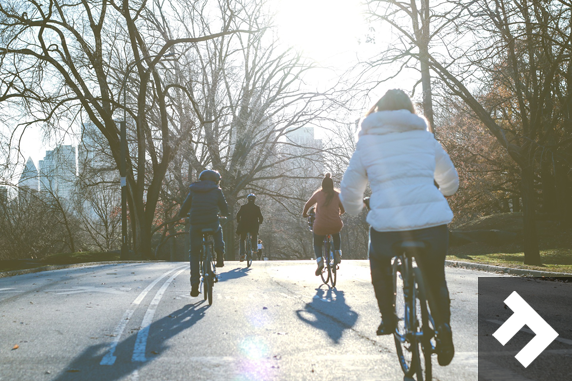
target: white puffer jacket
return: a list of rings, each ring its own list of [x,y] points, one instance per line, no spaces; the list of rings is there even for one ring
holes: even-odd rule
[[[444,196],[454,195],[459,185],[458,175],[448,155],[427,128],[425,119],[406,110],[376,112],[369,115],[362,122],[356,150],[351,159],[342,181],[340,198],[347,213],[357,215],[363,207],[363,195],[369,178],[372,193],[370,200],[370,210],[366,221],[378,232],[413,230],[448,224],[453,219],[453,214]],[[439,185],[439,190],[434,184],[434,178]]]

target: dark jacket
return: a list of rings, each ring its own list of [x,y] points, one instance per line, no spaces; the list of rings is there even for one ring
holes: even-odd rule
[[[260,207],[256,205],[252,202],[242,205],[236,217],[238,223],[237,230],[237,234],[248,233],[246,232],[254,233],[258,233],[259,226],[263,221],[263,217],[260,210]]]
[[[206,225],[218,222],[218,212],[225,216],[229,214],[227,202],[220,187],[213,181],[206,180],[193,183],[189,186],[190,192],[182,205],[178,215],[179,219],[189,214],[191,225]]]

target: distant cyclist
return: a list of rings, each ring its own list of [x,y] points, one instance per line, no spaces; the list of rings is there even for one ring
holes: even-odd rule
[[[191,296],[198,296],[200,279],[199,268],[200,255],[202,247],[202,235],[201,230],[207,228],[211,228],[215,230],[214,239],[214,247],[217,254],[217,260],[216,267],[224,267],[224,244],[222,231],[218,217],[219,213],[226,216],[229,213],[227,203],[219,184],[221,177],[217,171],[211,170],[205,170],[200,173],[199,182],[192,183],[189,188],[189,193],[181,207],[177,218],[184,218],[188,213],[190,225],[190,246]]]
[[[389,90],[369,111],[362,123],[356,148],[341,183],[341,199],[349,214],[356,215],[362,210],[364,193],[369,179],[372,192],[369,202],[370,209],[366,220],[371,225],[369,253],[372,281],[382,319],[377,331],[378,336],[394,332],[398,322],[394,313],[391,260],[393,256],[392,246],[396,243],[407,240],[425,241],[429,248],[419,263],[426,283],[435,297],[443,316],[442,322],[436,322],[438,332],[436,349],[440,366],[449,365],[454,355],[454,349],[450,324],[450,300],[445,275],[444,265],[448,247],[448,232],[447,225],[454,217],[445,197],[455,194],[459,185],[458,175],[448,155],[429,130],[425,119],[417,115],[409,96],[401,90]]]
[[[257,248],[257,238],[259,229],[259,225],[263,222],[263,217],[259,206],[255,205],[256,195],[251,193],[247,197],[247,204],[242,205],[236,217],[238,224],[236,233],[240,235],[240,260],[241,262],[245,260],[245,243],[248,232],[251,236],[251,247],[254,252]]]
[[[345,211],[339,197],[339,192],[335,190],[331,176],[328,172],[322,180],[322,187],[316,191],[306,203],[303,210],[303,216],[308,217],[307,211],[316,204],[315,214],[315,218],[313,226],[314,240],[314,250],[317,262],[316,276],[320,275],[324,267],[324,262],[322,255],[323,242],[326,235],[331,234],[334,244],[334,260],[336,264],[340,263],[342,255],[341,248],[341,239],[340,232],[343,226],[343,223],[340,217]]]
[[[263,251],[264,247],[261,239],[259,239],[258,242],[258,247],[257,245],[258,251],[258,257],[260,261],[262,259]]]

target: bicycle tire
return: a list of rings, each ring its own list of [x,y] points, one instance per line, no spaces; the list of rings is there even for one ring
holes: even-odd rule
[[[328,249],[329,251],[328,244],[325,240],[323,247],[322,259],[324,266],[320,275],[322,280],[324,284],[328,285],[329,280],[330,282],[331,273],[329,265],[329,261],[328,258],[329,256]]]
[[[337,277],[337,264],[335,263],[333,250],[331,250],[334,246],[333,247],[333,243],[330,239],[329,247],[330,246],[329,260],[330,266],[330,283],[332,288],[336,287]]]
[[[200,274],[202,275],[201,279],[200,288],[199,292],[203,293],[204,300],[207,300],[207,292],[206,294],[208,278],[207,280],[206,260],[208,253],[208,245],[203,245],[202,256],[200,264]]]
[[[203,293],[204,299],[206,302],[207,298],[208,290],[209,286],[209,282],[208,275],[204,275],[206,276],[203,276]]]
[[[420,341],[421,348],[424,359],[424,367],[419,366],[418,373],[418,378],[422,379],[424,374],[426,380],[432,380],[432,355],[434,352],[434,344],[430,341],[434,338],[435,330],[435,324],[430,312],[430,304],[428,298],[429,296],[427,292],[421,271],[418,267],[413,269],[416,283],[419,291],[417,294],[420,310],[422,323],[421,328],[423,335]]]
[[[253,260],[252,256],[252,252],[250,251],[248,252],[247,253],[247,266],[248,268],[251,267]]]
[[[246,240],[246,251],[245,256],[246,254],[246,262],[248,269],[252,264],[252,249],[251,240],[252,238],[250,233],[247,233]]]
[[[208,304],[211,305],[212,305],[213,301],[213,289],[214,277],[212,273],[210,276],[209,274],[209,280],[206,295],[207,293],[208,300]]]
[[[414,293],[406,283],[409,275],[406,263],[398,263],[402,261],[396,259],[392,266],[393,279],[394,303],[398,320],[398,325],[394,336],[394,340],[396,348],[396,353],[403,372],[406,377],[412,377],[415,373],[419,363],[419,347],[418,342],[414,335],[410,334],[411,327],[416,327],[416,309],[412,309],[411,302],[414,298]],[[406,292],[413,293],[410,297]],[[398,281],[400,274],[402,282]]]

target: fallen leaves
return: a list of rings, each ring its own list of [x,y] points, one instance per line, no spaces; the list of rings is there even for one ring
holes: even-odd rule
[[[18,346],[17,344],[13,346],[12,350],[15,350],[19,348],[19,344]]]

